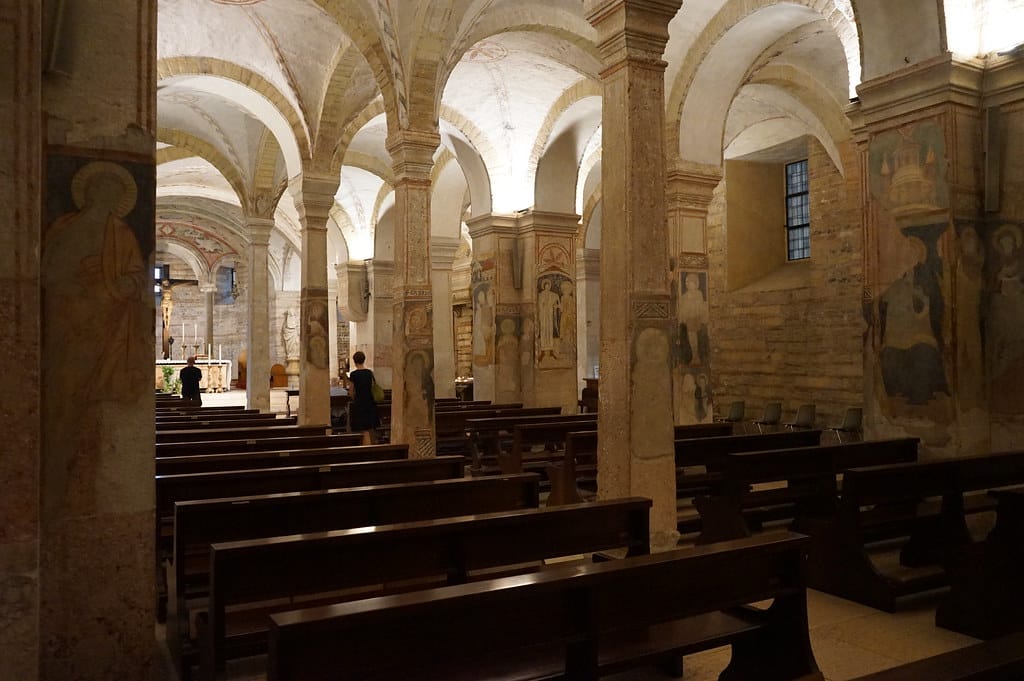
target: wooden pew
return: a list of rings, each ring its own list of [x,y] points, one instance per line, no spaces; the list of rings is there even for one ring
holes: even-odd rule
[[[936,612],[936,625],[948,629],[981,639],[990,639],[1024,629],[1024,586],[1020,580],[1024,565],[1024,486],[1009,489],[993,490],[988,493],[997,500],[996,523],[984,541],[973,543],[956,551],[945,559],[944,564],[950,578],[950,590],[940,603]]]
[[[1024,678],[1024,632],[1018,632],[997,639],[970,646],[856,678],[852,681],[1016,681]]]
[[[243,410],[222,412],[218,411],[198,410],[184,411],[174,410],[168,411],[158,410],[155,416],[157,422],[180,421],[184,422],[198,420],[231,420],[255,418],[278,418],[276,413],[263,413],[255,409],[250,410]]]
[[[807,582],[815,588],[889,612],[893,612],[900,597],[943,586],[948,583],[948,574],[940,564],[972,543],[964,513],[995,508],[986,494],[967,496],[971,492],[998,486],[1024,484],[1024,452],[1003,452],[989,455],[851,469],[845,470],[837,515],[834,520],[803,526],[814,535]],[[892,506],[912,509],[907,529],[908,538],[901,551],[900,562],[905,568],[917,568],[896,573],[883,573],[872,562],[864,546],[874,538],[873,532],[877,524],[891,522],[889,514],[878,511]],[[937,497],[941,499],[936,509],[934,502],[922,501]]]
[[[362,445],[325,448],[249,452],[156,458],[156,475],[166,475],[246,469],[280,467],[284,465],[291,466],[324,465],[365,461],[379,461],[396,460],[408,458],[408,445]]]
[[[197,442],[215,440],[233,440],[258,438],[262,439],[278,437],[294,437],[306,435],[331,435],[331,426],[299,426],[295,425],[279,426],[275,425],[255,429],[251,427],[243,428],[226,427],[222,428],[194,428],[181,430],[159,431],[156,435],[157,444],[181,442]]]
[[[183,404],[181,399],[177,398],[174,404],[168,404],[163,401],[156,402],[156,413],[198,414],[231,413],[259,413],[259,409],[248,409],[243,406],[210,406],[200,407]]]
[[[762,513],[770,519],[795,518],[794,531],[800,531],[800,525],[808,519],[822,516],[831,517],[835,514],[837,494],[837,477],[849,468],[916,461],[919,441],[916,437],[830,445],[727,454],[711,465],[722,480],[713,493],[696,497],[694,503],[700,514],[700,534],[696,541],[701,544],[750,536],[749,522],[752,511],[767,507],[784,507],[780,513]],[[754,490],[753,486],[768,483],[786,483],[784,487]]]
[[[258,437],[247,437],[242,439],[168,443],[156,443],[155,448],[157,458],[184,456],[195,456],[225,453],[254,452],[276,450],[294,450],[344,446],[361,444],[361,434],[356,433],[343,434],[264,438]]]
[[[192,665],[198,663],[198,649],[190,636],[189,600],[208,594],[210,545],[219,542],[406,522],[469,514],[536,508],[539,502],[539,477],[533,473],[513,476],[444,480],[305,492],[180,502],[175,504],[173,574],[170,580],[173,605],[167,629],[168,643],[182,681],[189,677]]]
[[[440,450],[471,455],[472,451],[472,444],[469,439],[466,430],[466,424],[468,419],[494,418],[510,415],[519,415],[524,416],[549,414],[558,412],[558,408],[523,408],[521,404],[517,405],[493,405],[463,409],[456,409],[435,412],[435,432]]]
[[[175,431],[205,429],[260,429],[270,427],[297,426],[297,417],[282,418],[258,416],[254,418],[227,419],[215,418],[203,420],[179,420],[165,421],[158,419],[155,424],[158,439],[164,432]]]
[[[542,407],[522,410],[516,413],[483,417],[475,416],[467,417],[465,424],[465,433],[470,444],[471,456],[471,470],[476,474],[482,473],[485,460],[496,464],[502,451],[502,440],[510,440],[512,429],[519,424],[540,423],[552,421],[577,421],[582,424],[596,424],[596,414],[584,414],[562,415],[559,407]]]
[[[251,654],[265,645],[266,630],[229,636],[228,619],[249,621],[240,610],[246,605],[257,606],[264,618],[269,609],[260,605],[269,600],[319,595],[352,588],[381,585],[414,579],[433,585],[462,583],[473,577],[474,572],[526,564],[549,558],[625,547],[629,556],[649,553],[648,520],[651,503],[648,499],[632,498],[545,509],[530,509],[273,538],[212,544],[210,554],[211,578],[208,617],[199,617],[202,680],[222,679],[226,657]],[[278,606],[277,611],[295,606]]]
[[[551,487],[546,503],[552,505],[582,502],[583,498],[579,491],[579,485],[594,484],[596,475],[597,439],[597,430],[577,430],[566,434],[564,455],[561,461],[555,461],[548,466],[547,472]],[[693,438],[726,436],[732,433],[732,423],[704,423],[700,424],[674,425],[674,437],[676,441]]]
[[[681,655],[732,643],[732,659],[719,681],[759,681],[822,680],[808,639],[805,590],[799,569],[807,538],[785,533],[572,568],[558,568],[527,576],[505,578],[274,614],[271,618],[268,681],[300,681],[412,679],[419,681],[464,681],[484,679],[594,679],[606,674],[657,662],[681,675]],[[755,610],[742,604],[774,597],[768,610]]]
[[[692,497],[703,493],[721,481],[721,474],[714,470],[724,456],[733,453],[820,445],[821,431],[810,430],[808,431],[792,431],[745,435],[736,435],[679,439],[675,443],[675,460],[677,471],[677,498]],[[704,472],[694,472],[692,468],[703,467]]]

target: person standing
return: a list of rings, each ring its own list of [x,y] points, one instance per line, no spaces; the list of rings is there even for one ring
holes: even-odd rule
[[[182,369],[179,374],[182,385],[182,400],[190,404],[188,406],[202,407],[202,403],[200,389],[200,382],[202,378],[202,373],[200,369],[195,366],[195,356],[190,356],[187,360],[187,366]]]
[[[346,386],[351,397],[350,408],[350,427],[352,431],[362,433],[364,445],[375,444],[375,430],[380,424],[376,403],[372,394],[372,384],[376,381],[373,372],[364,366],[365,354],[361,351],[357,351],[352,357],[355,368],[348,375]]]

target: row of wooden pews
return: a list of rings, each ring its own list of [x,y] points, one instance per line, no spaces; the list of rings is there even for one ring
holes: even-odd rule
[[[360,628],[376,650],[385,644],[392,649],[365,675],[359,659],[370,651],[351,635],[310,637],[303,633],[292,639],[276,619],[298,616],[306,628],[317,607],[373,609],[382,601],[424,598],[427,610],[416,608],[449,649],[474,650],[463,641],[485,639],[475,654],[486,653],[487,668],[573,670],[613,670],[654,663],[678,673],[684,653],[731,643],[736,651],[731,678],[820,678],[807,639],[805,597],[800,568],[804,539],[793,535],[743,540],[730,546],[649,557],[649,499],[627,499],[539,508],[541,476],[533,473],[463,477],[464,456],[408,461],[401,446],[323,446],[324,435],[280,436],[273,426],[253,426],[243,438],[160,442],[158,461],[158,516],[173,516],[167,564],[171,596],[167,636],[182,678],[224,679],[228,660],[267,650],[270,678],[307,678],[291,664],[319,669],[317,678],[476,678],[476,662],[459,662],[459,654],[443,656],[454,666],[434,677],[427,674],[438,649],[425,648],[423,656],[410,656],[392,629]],[[745,575],[711,597],[693,600],[653,597],[635,597],[652,584],[698,584],[702,574]],[[462,590],[505,601],[507,611],[486,603],[471,606],[466,618],[448,615],[449,596]],[[544,632],[561,624],[584,627],[591,637],[621,617],[617,635],[583,641],[575,634],[549,638]],[[302,464],[329,451],[346,460],[343,464],[274,466],[276,458]],[[787,673],[762,675],[773,649],[785,652]],[[744,603],[776,598],[768,611],[749,608]],[[303,652],[286,651],[284,640],[301,642]],[[391,668],[392,661],[414,664],[407,673]],[[559,619],[552,619],[547,608],[567,608]],[[414,622],[404,610],[394,627]],[[239,451],[224,450],[224,442],[245,444]],[[539,650],[523,638],[526,633],[544,644]],[[609,549],[628,557],[612,561]],[[301,604],[314,610],[289,613]],[[483,613],[487,627],[477,626]]]

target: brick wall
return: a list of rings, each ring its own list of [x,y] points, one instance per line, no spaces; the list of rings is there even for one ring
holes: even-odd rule
[[[748,419],[758,417],[766,400],[783,401],[784,419],[792,417],[800,404],[816,403],[819,427],[837,424],[846,408],[863,404],[863,368],[862,349],[865,326],[861,310],[863,242],[858,189],[859,175],[858,158],[851,144],[840,145],[847,178],[838,172],[820,145],[811,139],[809,149],[812,238],[810,262],[794,266],[803,269],[798,277],[774,277],[734,290],[726,290],[728,219],[725,198],[725,181],[719,185],[709,211],[708,236],[710,263],[710,292],[713,397],[721,413],[732,400],[745,399]]]

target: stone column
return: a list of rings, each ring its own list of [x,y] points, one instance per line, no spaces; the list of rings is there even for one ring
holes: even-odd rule
[[[210,358],[216,358],[216,345],[214,341],[214,321],[215,305],[216,283],[200,284],[200,290],[204,295],[206,317],[205,322],[205,337],[204,344],[200,349],[200,353],[206,353],[208,349]]]
[[[333,176],[320,176],[304,171],[301,180],[301,198],[296,200],[303,226],[302,238],[301,353],[299,385],[301,400],[298,422],[303,425],[330,424],[330,329],[328,308],[332,302],[328,293],[327,226],[340,178]]]
[[[269,385],[271,372],[270,349],[270,331],[268,245],[274,225],[273,219],[248,217],[246,221],[249,234],[249,290],[246,387],[247,407],[265,412],[270,410],[270,390]]]
[[[579,215],[531,211],[519,217],[519,245],[522,255],[521,311],[523,322],[521,373],[523,403],[532,406],[559,406],[565,414],[575,413],[579,395],[577,384],[577,319],[579,314],[576,287],[576,236],[579,229]],[[506,350],[511,325],[500,319],[496,325],[495,364],[499,377],[517,357]],[[526,348],[533,348],[532,356],[526,362]],[[527,336],[531,328],[534,336]]]
[[[393,293],[394,263],[389,261],[375,261],[369,263],[366,273],[370,294],[366,319],[356,325],[351,351],[362,350],[366,356],[366,365],[372,369],[379,384],[386,388],[392,388],[393,377],[394,297]]]
[[[336,277],[331,277],[328,282],[328,321],[329,349],[329,376],[332,381],[338,377],[339,362],[338,343],[338,283]],[[330,269],[329,272],[336,271],[336,266]]]
[[[578,248],[577,253],[576,283],[578,316],[577,333],[577,376],[579,380],[577,386],[581,392],[584,386],[583,378],[595,378],[594,368],[599,365],[600,341],[599,337],[600,323],[600,249]]]
[[[865,349],[865,433],[867,437],[919,436],[928,456],[984,452],[1014,447],[1021,433],[1019,426],[1004,432],[1008,439],[998,442],[994,425],[1002,420],[989,407],[1005,411],[1004,423],[1017,425],[1024,401],[1024,355],[1019,350],[1024,341],[1018,302],[1024,278],[1017,272],[1024,252],[1020,212],[990,219],[983,213],[982,161],[983,67],[978,61],[960,62],[949,54],[861,85],[855,132],[862,155],[862,193],[865,224],[864,311],[869,324]]]
[[[395,174],[395,262],[396,272],[394,312],[395,333],[393,343],[394,354],[392,390],[392,441],[409,444],[411,457],[427,458],[435,455],[434,418],[434,367],[430,245],[430,173],[433,166],[433,156],[441,140],[436,132],[403,130],[388,137],[387,147],[392,158]]]
[[[707,214],[714,192],[722,177],[720,169],[679,164],[668,173],[666,199],[671,259],[670,286],[674,301],[673,370],[673,403],[675,424],[688,424],[713,421],[713,407],[707,396],[711,382],[709,303],[709,279],[706,231]]]
[[[67,4],[61,25],[48,25],[45,35],[55,51],[43,66],[53,74],[44,79],[41,120],[45,121],[45,177],[32,172],[38,152],[20,140],[23,134],[40,134],[20,118],[7,134],[2,155],[25,153],[19,169],[30,189],[25,193],[44,208],[40,224],[24,226],[40,235],[41,314],[4,303],[5,332],[41,333],[42,379],[16,388],[18,406],[5,414],[12,418],[33,401],[34,385],[42,385],[40,409],[28,417],[41,423],[42,448],[38,463],[23,470],[29,480],[40,470],[39,618],[17,610],[23,595],[34,589],[30,578],[4,594],[4,613],[32,619],[39,638],[10,638],[4,627],[3,674],[6,678],[89,681],[151,678],[156,670],[153,458],[154,325],[153,268],[156,175],[155,162],[156,4],[122,0],[83,0]],[[0,79],[1,87],[16,89],[0,108],[0,117],[31,108],[35,87],[21,91],[25,67],[38,80],[43,69],[33,55],[43,34],[20,7],[43,4],[19,1],[15,24],[2,23],[4,52],[18,50],[0,69],[17,77]],[[19,677],[11,668],[38,642],[38,676]],[[3,249],[4,277],[37,250]],[[20,502],[21,478],[2,483],[3,505]],[[32,525],[4,520],[2,536],[22,536]],[[7,433],[1,458],[24,456]],[[4,246],[32,240],[5,227]],[[6,204],[7,216],[21,226],[20,203]],[[1,571],[19,563],[4,553]],[[15,175],[4,181],[18,187],[22,179]],[[32,351],[25,357],[32,372]]]
[[[486,214],[467,220],[473,248],[473,261],[471,265],[470,298],[473,320],[472,347],[472,366],[474,399],[496,402],[520,401],[522,391],[521,367],[524,362],[532,365],[532,326],[524,334],[530,339],[528,348],[521,347],[520,339],[524,336],[523,322],[520,307],[520,292],[522,285],[521,258],[519,252],[517,218],[512,216]],[[515,328],[520,363],[515,366],[515,371],[502,375],[500,391],[497,380],[495,343],[499,319],[509,319]]]
[[[454,381],[456,376],[453,306],[452,305],[452,267],[455,255],[460,243],[460,239],[445,239],[434,237],[431,243],[431,276],[434,313],[433,317],[435,396],[440,397],[456,397]]]
[[[668,37],[667,26],[681,4],[681,0],[586,0],[587,18],[598,31],[598,46],[603,59],[603,160],[602,166],[603,218],[601,255],[601,384],[599,408],[599,498],[639,495],[653,499],[651,519],[652,544],[662,547],[676,544],[675,476],[671,395],[671,307],[666,274],[669,270],[665,202],[664,115],[664,62],[661,57]]]
[[[0,102],[0,124],[8,137],[0,147],[0,203],[8,221],[0,235],[0,321],[6,331],[0,338],[0,358],[4,367],[0,381],[0,410],[4,415],[4,450],[0,458],[0,527],[0,589],[5,604],[0,609],[0,630],[3,643],[3,679],[40,679],[40,648],[51,634],[70,635],[70,630],[57,632],[42,629],[39,614],[41,568],[39,547],[42,535],[40,526],[41,408],[41,348],[39,251],[42,245],[40,176],[43,150],[41,88],[41,2],[0,2]]]

